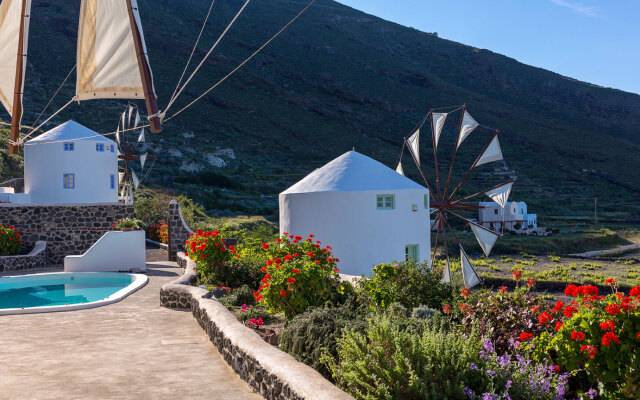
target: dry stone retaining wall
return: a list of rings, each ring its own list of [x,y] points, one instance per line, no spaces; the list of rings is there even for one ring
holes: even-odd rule
[[[215,299],[208,298],[210,292],[191,285],[196,280],[195,264],[181,252],[177,254],[177,262],[185,268],[185,274],[176,281],[163,285],[160,294],[161,305],[169,308],[190,309],[194,316],[228,364],[246,381],[267,400],[354,400],[351,396],[337,388],[309,366],[297,361],[290,355],[265,342],[257,333],[242,324],[234,315]]]
[[[35,242],[35,245],[31,252],[25,255],[4,256],[0,256],[0,273],[36,269],[41,269],[47,266],[46,254],[47,254],[46,242],[42,241]]]
[[[0,204],[0,222],[6,226],[13,225],[22,235],[23,243],[28,246],[33,246],[38,241],[47,241],[47,261],[49,266],[63,264],[64,256],[82,254],[105,233],[115,229],[112,225],[120,219],[134,216],[134,205],[114,204],[54,205],[21,204]]]

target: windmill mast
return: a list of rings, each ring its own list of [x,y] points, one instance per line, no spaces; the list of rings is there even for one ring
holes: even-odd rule
[[[27,0],[22,0],[18,47],[17,50],[17,57],[14,90],[14,97],[12,111],[12,115],[10,137],[11,143],[15,143],[19,139],[20,123],[23,113],[22,104],[23,74],[24,59],[26,58],[26,54],[23,54],[24,48],[24,26],[25,18],[27,18],[26,11],[26,6]],[[10,144],[9,149],[10,154],[17,154],[18,150],[17,146],[14,144]]]
[[[152,117],[149,120],[150,128],[151,132],[156,133],[161,132],[162,128],[160,118],[157,116],[159,112],[153,86],[150,69],[147,60],[139,29],[136,20],[132,3],[132,0],[126,0],[130,23],[133,35],[133,39],[137,55],[137,60],[144,92],[147,114]]]

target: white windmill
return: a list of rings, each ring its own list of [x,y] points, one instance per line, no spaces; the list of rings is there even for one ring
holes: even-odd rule
[[[449,247],[447,239],[447,229],[454,240],[460,254],[463,279],[465,287],[472,287],[478,284],[481,280],[454,231],[449,220],[451,216],[461,220],[470,227],[486,256],[488,256],[500,234],[486,228],[461,215],[460,212],[479,209],[483,207],[469,202],[477,196],[485,194],[502,207],[505,207],[513,185],[516,179],[512,179],[473,194],[458,198],[454,197],[475,168],[483,164],[503,160],[502,153],[498,137],[500,131],[478,124],[466,110],[466,105],[437,109],[444,112],[435,112],[431,109],[414,130],[410,137],[404,138],[401,155],[396,171],[404,175],[402,164],[402,154],[406,146],[422,177],[429,191],[431,200],[431,215],[435,215],[431,228],[437,230],[433,252],[432,263],[435,257],[440,236],[442,236],[446,265],[443,277],[443,281],[451,281],[451,275],[449,256]],[[457,152],[462,143],[478,126],[493,133],[490,139],[457,186],[450,192],[450,185]],[[446,182],[441,186],[438,162],[438,145],[447,117],[461,111],[460,120]],[[430,121],[433,152],[433,163],[435,170],[435,185],[430,185],[423,172],[420,162],[420,133],[427,120]]]

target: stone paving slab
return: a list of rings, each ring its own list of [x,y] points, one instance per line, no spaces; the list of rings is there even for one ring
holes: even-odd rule
[[[118,303],[98,308],[56,313],[0,316],[0,399],[230,399],[262,399],[234,373],[211,343],[189,311],[178,311],[159,307],[159,287],[181,275],[183,270],[174,263],[164,261],[147,264],[149,279],[148,285]]]

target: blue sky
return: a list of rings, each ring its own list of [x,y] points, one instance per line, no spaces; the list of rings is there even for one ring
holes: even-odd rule
[[[336,0],[342,3],[373,15],[427,32],[438,32],[439,37],[496,52],[516,59],[521,62],[546,69],[583,81],[607,87],[611,87],[640,94],[640,0],[468,0],[439,1],[429,0]]]

